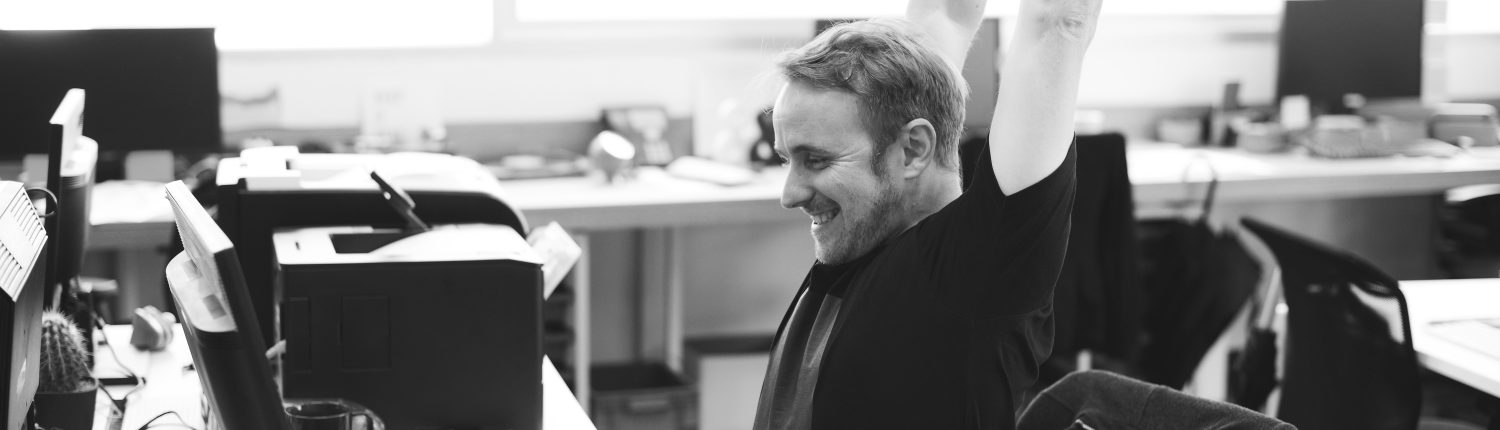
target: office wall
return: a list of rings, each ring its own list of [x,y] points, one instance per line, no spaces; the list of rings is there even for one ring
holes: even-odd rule
[[[496,47],[417,51],[265,53],[231,52],[221,56],[221,85],[228,96],[253,96],[276,88],[280,106],[259,127],[302,129],[352,129],[358,127],[360,99],[371,85],[398,86],[432,99],[450,124],[584,123],[596,120],[600,106],[623,104],[660,104],[674,117],[693,119],[696,143],[710,150],[719,127],[744,120],[746,114],[768,104],[775,90],[770,64],[778,53],[805,40],[811,33],[811,21],[628,25],[557,24],[501,30]],[[1225,81],[1240,80],[1247,103],[1268,104],[1274,88],[1277,19],[1270,17],[1115,16],[1103,20],[1086,63],[1080,97],[1080,106],[1113,112],[1107,123],[1135,134],[1145,134],[1149,123],[1164,113],[1209,106]],[[733,334],[773,330],[812,257],[805,225],[751,225],[688,229],[683,240],[687,255],[686,334]],[[594,259],[595,299],[594,303],[595,357],[607,361],[633,358],[636,335],[633,295],[638,234],[615,234],[598,237],[593,245],[610,251]],[[1500,99],[1500,35],[1454,35],[1437,42],[1445,54],[1442,84],[1453,99]],[[520,138],[499,133],[454,143],[472,156],[493,156],[547,138],[531,135]],[[583,142],[568,140],[545,144],[583,146]]]

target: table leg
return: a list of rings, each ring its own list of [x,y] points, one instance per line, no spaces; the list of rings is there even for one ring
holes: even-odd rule
[[[589,410],[591,390],[591,350],[590,321],[591,309],[590,294],[591,290],[590,273],[591,256],[589,234],[580,232],[574,234],[574,239],[581,249],[581,255],[572,272],[574,293],[575,297],[572,312],[574,336],[573,358],[575,390],[575,395],[585,411]]]

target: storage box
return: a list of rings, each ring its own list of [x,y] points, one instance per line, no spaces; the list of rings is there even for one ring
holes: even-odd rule
[[[591,416],[597,427],[602,430],[627,430],[640,429],[659,430],[670,429],[693,430],[698,428],[698,411],[696,387],[693,383],[659,363],[639,363],[592,366],[592,386],[594,394],[592,401]]]
[[[698,389],[699,430],[733,430],[749,428],[754,421],[760,394],[773,343],[772,335],[754,336],[730,336],[717,335],[689,338],[684,341],[684,370],[688,377],[695,381]]]

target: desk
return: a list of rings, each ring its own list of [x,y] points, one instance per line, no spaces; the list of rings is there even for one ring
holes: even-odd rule
[[[129,345],[131,325],[112,325],[105,328],[105,333],[121,363],[142,375],[149,381],[143,388],[131,395],[122,429],[138,429],[148,420],[165,411],[175,411],[191,426],[202,429],[200,397],[201,386],[196,373],[184,370],[184,366],[192,362],[191,355],[180,326],[173,326],[177,333],[176,339],[167,349],[157,352],[139,351]],[[594,429],[592,422],[568,389],[550,360],[544,357],[542,377],[543,389],[543,429]],[[120,374],[115,363],[107,351],[97,350],[95,374]],[[95,429],[105,430],[107,411],[101,411],[95,418]],[[109,387],[116,396],[123,396],[131,387]],[[171,417],[165,417],[166,422],[176,423]]]
[[[1466,156],[1447,159],[1387,158],[1328,160],[1297,154],[1257,154],[1219,148],[1182,148],[1176,145],[1132,143],[1127,156],[1139,218],[1175,216],[1198,202],[1211,175],[1202,166],[1212,165],[1219,179],[1218,199],[1219,205],[1280,205],[1267,220],[1361,254],[1398,276],[1421,271],[1424,259],[1409,258],[1411,243],[1428,243],[1432,234],[1420,218],[1431,211],[1421,196],[1436,196],[1448,188],[1481,183],[1500,183],[1500,148],[1475,148]],[[682,280],[680,274],[683,226],[744,224],[768,222],[807,223],[801,212],[781,208],[779,202],[786,173],[781,169],[767,169],[748,186],[726,187],[678,179],[657,171],[644,171],[637,180],[609,186],[597,178],[568,178],[503,181],[507,201],[524,214],[533,226],[555,220],[574,233],[585,252],[574,271],[575,372],[580,401],[588,404],[589,371],[589,232],[645,228],[642,279],[641,341],[650,358],[659,358],[681,371],[682,345]],[[170,236],[171,223],[117,224],[96,225],[90,249],[113,247],[151,248],[165,246]],[[139,277],[119,275],[122,290],[157,291],[165,258],[160,256],[160,264],[120,264],[121,271],[141,272]],[[1419,225],[1423,228],[1368,227],[1377,222],[1361,218],[1365,212],[1382,213],[1394,210],[1420,213],[1416,221],[1400,221],[1402,226]],[[1338,199],[1376,199],[1411,198],[1378,205],[1337,210],[1316,207]],[[1242,211],[1217,211],[1222,220],[1267,211],[1260,206]],[[1371,253],[1377,248],[1396,248],[1395,253]],[[1315,206],[1308,211],[1287,211],[1288,207]],[[1353,215],[1361,224],[1346,222]],[[1373,239],[1370,231],[1384,232]]]
[[[1295,153],[1259,154],[1224,148],[1184,148],[1175,144],[1131,142],[1127,157],[1137,210],[1196,204],[1211,175],[1206,167],[1212,166],[1220,181],[1218,200],[1222,203],[1292,200],[1427,195],[1464,185],[1500,182],[1500,147],[1474,148],[1465,156],[1444,159],[1396,157],[1338,160],[1323,159]],[[676,179],[657,171],[644,172],[637,180],[611,186],[596,178],[568,178],[502,181],[508,198],[534,225],[556,220],[568,228],[588,230],[759,222],[805,218],[799,212],[780,208],[779,201],[786,173],[782,168],[764,170],[751,184],[737,187],[722,187],[706,183]]]
[[[1138,218],[1172,217],[1197,206],[1211,177],[1218,177],[1217,206],[1228,208],[1216,212],[1220,225],[1241,215],[1253,215],[1360,253],[1397,274],[1423,273],[1425,260],[1410,258],[1411,243],[1430,243],[1431,202],[1425,199],[1453,187],[1483,183],[1500,183],[1500,148],[1476,148],[1463,156],[1451,158],[1384,158],[1328,160],[1295,153],[1259,154],[1224,148],[1184,148],[1173,144],[1131,143],[1127,156]],[[746,186],[725,187],[673,178],[659,171],[644,171],[636,180],[610,185],[597,178],[568,178],[504,181],[507,198],[534,226],[556,221],[583,238],[585,257],[575,270],[575,286],[579,291],[578,309],[588,309],[587,232],[645,228],[642,285],[641,340],[649,359],[663,359],[669,366],[681,371],[682,318],[681,239],[683,226],[777,222],[806,223],[800,211],[782,209],[779,203],[786,173],[784,169],[767,169]],[[577,379],[581,387],[588,387],[587,315],[575,321],[579,336]],[[1386,200],[1350,208],[1337,206],[1357,199]],[[1370,237],[1369,231],[1385,231],[1380,237]],[[580,390],[580,400],[587,402],[587,390]],[[1392,225],[1423,227],[1391,229]]]
[[[1435,321],[1500,316],[1500,279],[1464,279],[1450,280],[1402,281],[1400,287],[1407,300],[1414,348],[1422,365],[1440,374],[1496,397],[1500,399],[1500,359],[1449,341],[1428,331],[1429,323]]]

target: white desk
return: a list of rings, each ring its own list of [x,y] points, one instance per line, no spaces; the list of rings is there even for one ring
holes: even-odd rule
[[[658,171],[622,184],[607,185],[597,178],[570,178],[503,181],[508,201],[536,226],[555,220],[577,235],[586,253],[575,269],[576,310],[589,310],[588,232],[605,230],[646,229],[646,263],[641,284],[648,297],[641,313],[642,341],[647,351],[681,370],[682,282],[678,268],[681,261],[681,226],[807,221],[800,211],[782,209],[779,203],[785,176],[783,169],[768,169],[749,186],[727,187],[673,178]],[[1159,144],[1131,144],[1128,156],[1138,217],[1148,218],[1177,213],[1200,200],[1209,175],[1199,158],[1212,165],[1219,178],[1218,201],[1222,204],[1277,202],[1315,203],[1341,198],[1437,195],[1448,188],[1481,183],[1500,183],[1500,148],[1478,148],[1466,156],[1447,159],[1381,158],[1346,160],[1319,159],[1297,154],[1253,154],[1235,150],[1179,147]],[[96,224],[90,249],[138,249],[164,246],[170,236],[171,222]],[[166,300],[157,292],[165,256],[159,256],[151,263],[119,263],[121,287],[149,291],[154,300]],[[1298,231],[1312,234],[1337,222],[1346,231],[1318,238],[1340,246],[1345,240],[1368,241],[1365,226],[1343,226],[1345,213],[1324,212],[1287,214],[1281,219],[1311,219],[1312,226]],[[587,404],[589,383],[589,313],[574,311],[576,379],[580,400]],[[1366,247],[1419,243],[1426,229],[1407,229]],[[1408,260],[1404,255],[1364,255],[1379,263]],[[1349,249],[1365,254],[1357,245]]]
[[[1500,279],[1465,279],[1452,280],[1403,281],[1399,285],[1407,300],[1414,347],[1422,365],[1438,373],[1496,397],[1500,397],[1500,359],[1449,341],[1428,331],[1429,323],[1435,321],[1489,317],[1500,317]]]
[[[1137,208],[1171,206],[1198,201],[1211,174],[1205,166],[1210,164],[1220,180],[1219,202],[1395,196],[1432,194],[1463,185],[1500,182],[1500,147],[1474,148],[1468,154],[1451,158],[1390,157],[1337,160],[1323,159],[1297,153],[1259,154],[1225,148],[1184,148],[1176,144],[1131,143],[1127,157]],[[677,179],[657,171],[644,174],[636,180],[610,185],[597,178],[567,178],[503,181],[508,199],[536,225],[553,219],[573,229],[641,228],[771,221],[804,218],[799,212],[780,208],[779,201],[786,173],[782,168],[765,169],[751,185],[728,187]]]
[[[176,411],[191,427],[202,428],[200,397],[201,387],[197,374],[183,368],[193,361],[180,326],[176,326],[177,338],[167,349],[157,352],[140,351],[128,345],[132,327],[128,325],[107,326],[105,333],[122,363],[146,378],[148,382],[142,389],[130,395],[122,429],[138,429],[148,420],[166,411]],[[544,357],[542,377],[543,387],[543,429],[594,429],[592,422],[568,389],[550,360]],[[96,357],[96,373],[120,374],[111,370],[118,367],[106,351],[98,350]],[[107,410],[101,410],[95,420],[95,429],[105,430]],[[115,396],[122,396],[130,390],[130,386],[108,387]],[[170,415],[156,422],[177,423]]]
[[[1426,229],[1407,229],[1378,241],[1365,238],[1369,226],[1344,220],[1351,212],[1382,211],[1387,207],[1328,210],[1316,207],[1310,214],[1284,210],[1287,202],[1297,205],[1359,198],[1435,196],[1452,187],[1484,183],[1500,183],[1500,148],[1478,148],[1465,155],[1448,159],[1391,157],[1342,160],[1320,159],[1297,153],[1259,154],[1223,148],[1185,148],[1171,144],[1131,143],[1127,156],[1138,218],[1170,217],[1198,204],[1211,177],[1210,164],[1220,182],[1217,194],[1218,205],[1278,203],[1284,206],[1267,211],[1263,206],[1244,212],[1217,212],[1229,219],[1244,214],[1274,213],[1267,221],[1306,220],[1307,225],[1283,225],[1337,244],[1353,240],[1351,249],[1368,254],[1363,248],[1389,247],[1388,243],[1411,244],[1431,238]],[[586,253],[574,273],[578,297],[576,309],[588,309],[587,232],[603,230],[646,229],[644,257],[649,266],[642,271],[643,306],[640,323],[643,351],[681,371],[682,301],[681,261],[680,226],[807,221],[800,211],[783,209],[779,203],[786,173],[784,169],[767,169],[748,185],[728,187],[673,178],[659,171],[646,171],[636,180],[610,185],[595,177],[503,181],[508,201],[524,214],[534,226],[556,221],[579,236]],[[587,314],[575,318],[579,342],[576,374],[580,386],[589,386]],[[1366,255],[1380,263],[1408,260],[1409,255]],[[1343,230],[1325,235],[1315,234],[1334,223]],[[1358,218],[1359,223],[1386,225],[1391,223]],[[587,391],[580,389],[580,400],[587,404]],[[1411,246],[1401,245],[1401,253]]]

